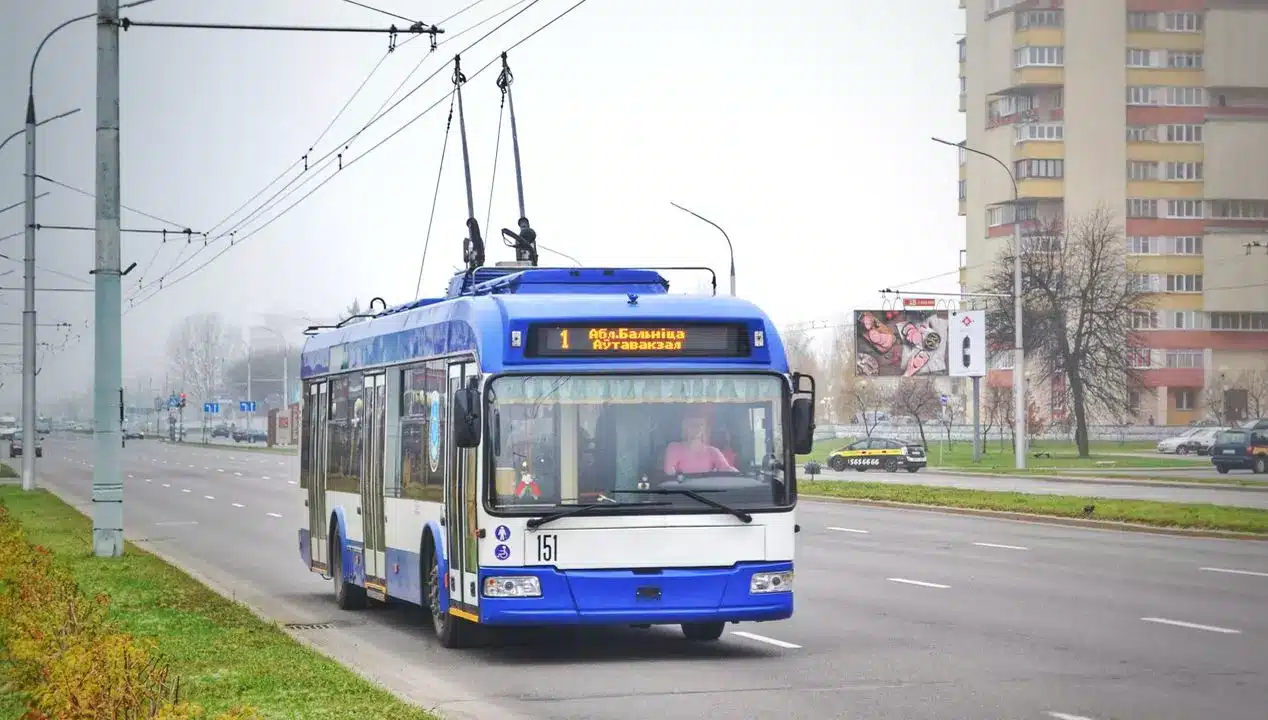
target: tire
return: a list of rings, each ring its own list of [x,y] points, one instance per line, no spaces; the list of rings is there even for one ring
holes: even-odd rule
[[[829,468],[835,471],[840,472],[846,470],[847,464],[844,458],[839,456],[833,456],[828,459],[828,464]]]
[[[1228,474],[1229,470],[1228,466],[1222,465],[1216,465],[1216,469],[1219,474]]]
[[[1189,450],[1187,446],[1182,445],[1177,448],[1177,455],[1185,455],[1189,454]]]
[[[725,627],[725,622],[709,622],[705,623],[685,623],[680,626],[686,640],[705,642],[718,640],[721,636]]]
[[[442,580],[439,571],[438,556],[433,547],[427,551],[426,574],[426,584],[424,591],[427,611],[431,618],[432,626],[438,640],[442,646],[448,649],[459,649],[469,645],[472,628],[467,620],[448,613],[448,609],[440,606],[440,591]]]
[[[343,566],[342,539],[337,530],[332,539],[330,554],[331,575],[334,583],[336,601],[339,608],[348,611],[365,609],[367,599],[364,588],[345,581],[343,577]]]
[[[884,470],[889,473],[896,473],[899,468],[899,462],[895,459],[887,459],[884,464]]]
[[[1268,456],[1260,455],[1253,460],[1252,469],[1255,474],[1263,474],[1268,473]]]
[[[909,466],[905,469],[910,473],[915,473],[921,468],[918,466]]]

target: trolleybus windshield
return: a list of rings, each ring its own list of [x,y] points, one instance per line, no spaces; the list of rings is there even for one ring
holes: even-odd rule
[[[590,515],[628,511],[639,503],[654,504],[655,512],[716,512],[717,502],[734,509],[749,510],[791,506],[794,500],[786,482],[785,406],[788,402],[782,377],[759,374],[721,374],[713,375],[506,375],[491,382],[487,402],[489,502],[491,511],[537,514],[576,504],[603,503]],[[692,491],[659,493],[636,492],[659,489]],[[715,503],[701,503],[702,493]]]

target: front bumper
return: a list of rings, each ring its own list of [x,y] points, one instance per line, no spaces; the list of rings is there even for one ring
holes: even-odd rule
[[[792,617],[794,592],[750,593],[750,584],[754,573],[792,572],[792,562],[738,563],[731,568],[685,568],[654,571],[612,570],[560,570],[538,567],[481,569],[479,587],[483,588],[486,577],[536,577],[541,589],[540,597],[480,597],[479,621],[491,625],[667,624],[710,622],[770,621]]]

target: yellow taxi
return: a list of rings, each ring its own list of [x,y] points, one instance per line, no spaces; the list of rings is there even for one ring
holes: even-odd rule
[[[859,440],[829,454],[827,464],[832,470],[843,471],[849,467],[861,472],[871,469],[882,469],[888,472],[896,472],[901,468],[913,473],[927,466],[927,457],[924,447],[918,444],[890,438],[871,437]]]

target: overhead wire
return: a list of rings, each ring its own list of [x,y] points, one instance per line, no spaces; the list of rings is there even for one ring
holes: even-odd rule
[[[130,299],[130,309],[150,299],[165,287],[170,287],[192,275],[216,260],[237,244],[263,230],[313,194],[342,171],[394,138],[443,102],[441,98],[416,115],[396,130],[347,163],[342,162],[341,153],[339,168],[335,173],[328,175],[316,186],[261,225],[251,230],[240,239],[231,237],[229,245],[189,272],[170,281],[161,278],[138,290]],[[384,111],[375,115],[349,139],[324,155],[317,162],[329,160],[339,148],[347,146],[367,129],[381,120],[402,104],[406,100],[447,68],[447,64],[439,68]],[[525,6],[455,54],[461,55],[492,35],[542,0],[521,0],[521,4],[527,2]],[[576,9],[588,0],[581,0],[516,42],[506,50],[514,49]],[[501,56],[497,55],[468,78],[473,78],[491,67]],[[143,289],[157,283],[160,287],[138,301],[137,298]],[[168,272],[174,272],[197,256],[197,252]],[[312,175],[293,190],[292,194],[313,180]],[[227,236],[223,233],[214,240]]]
[[[446,124],[444,141],[442,148],[433,200],[421,258],[415,293],[416,298],[421,290],[421,283],[432,232],[443,172],[444,161],[447,153],[447,146],[451,128],[456,90],[450,94],[450,105],[448,118]]]
[[[289,198],[315,179],[314,175],[329,168],[336,160],[340,161],[339,171],[343,169],[342,154],[335,155],[341,148],[345,150],[366,130],[370,128],[434,78],[447,66],[443,66],[422,81],[390,107],[386,107],[432,53],[423,57],[364,125],[343,142],[310,164],[309,157],[313,149],[292,164],[267,185],[214,226],[208,233],[213,233],[298,166],[304,163],[306,171],[294,177],[259,206],[231,227],[207,241],[191,255],[178,260],[156,281],[161,285],[166,276],[179,270],[197,257],[213,243],[229,238],[229,245],[234,246],[238,232]],[[464,52],[513,20],[541,0],[520,0],[510,6],[461,31],[448,36],[438,47],[448,43],[526,2],[530,4],[467,47]],[[132,302],[146,286],[141,285],[128,300]],[[396,45],[401,47],[420,36],[415,35]],[[306,178],[297,186],[293,186],[301,178]],[[473,3],[466,10],[479,3]],[[368,76],[362,85],[369,81]],[[450,17],[456,17],[461,11]]]
[[[419,21],[376,7],[353,0],[342,0],[346,3],[390,17],[412,23]]]

